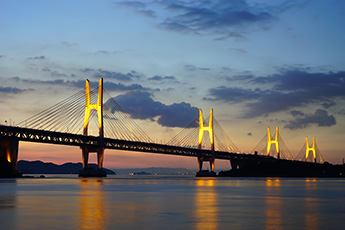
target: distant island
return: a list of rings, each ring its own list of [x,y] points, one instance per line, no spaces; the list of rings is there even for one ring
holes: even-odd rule
[[[147,173],[147,172],[142,171],[140,172],[135,172],[128,174],[133,176],[134,175],[151,175],[151,173]]]
[[[40,161],[30,161],[20,160],[19,162],[18,160],[17,170],[19,171],[23,174],[78,174],[81,169],[82,171],[82,163],[67,163],[60,165],[59,165],[52,163],[47,163]],[[104,168],[108,175],[109,174],[115,175],[116,174],[114,171]],[[89,167],[97,167],[97,165],[95,164],[89,164]]]

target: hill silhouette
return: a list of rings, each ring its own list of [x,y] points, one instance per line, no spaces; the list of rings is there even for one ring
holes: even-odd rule
[[[60,165],[59,165],[52,163],[47,163],[40,161],[31,161],[20,160],[18,163],[17,167],[18,171],[19,171],[24,174],[78,174],[81,169],[82,171],[82,163],[67,163]],[[117,174],[113,171],[105,168],[104,169],[107,173],[108,174]],[[89,167],[97,167],[97,165],[95,164],[89,164]]]

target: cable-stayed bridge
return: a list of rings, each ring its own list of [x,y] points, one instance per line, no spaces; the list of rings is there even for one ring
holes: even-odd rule
[[[248,162],[257,162],[275,159],[280,160],[292,160],[291,154],[280,147],[282,141],[277,128],[275,140],[271,135],[269,129],[266,137],[268,141],[260,142],[256,148],[260,151],[253,154],[240,153],[213,115],[212,109],[208,118],[204,119],[200,109],[199,116],[177,135],[166,144],[157,144],[147,135],[107,92],[103,90],[103,79],[100,80],[98,89],[90,90],[90,85],[87,79],[86,88],[51,107],[19,123],[15,126],[6,126],[0,125],[0,157],[4,158],[16,169],[18,154],[18,147],[19,141],[24,141],[76,146],[80,147],[82,151],[82,159],[84,171],[88,169],[89,152],[97,152],[97,157],[99,172],[103,168],[104,149],[113,149],[195,157],[198,159],[199,172],[202,172],[203,161],[210,162],[210,175],[214,175],[215,159],[229,160],[233,169],[238,169]],[[314,156],[320,153],[307,144]],[[271,153],[271,144],[275,145],[276,154]],[[98,134],[89,135],[92,130],[98,130]],[[261,151],[261,146],[264,142],[267,146]],[[323,157],[314,158],[314,162]],[[309,159],[307,154],[304,160]],[[89,172],[85,171],[87,176]]]

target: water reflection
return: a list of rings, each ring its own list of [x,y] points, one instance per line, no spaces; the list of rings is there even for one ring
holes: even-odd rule
[[[104,229],[104,215],[105,217],[104,210],[104,197],[102,189],[102,183],[103,183],[102,179],[81,179],[80,182],[80,194],[79,198],[80,202],[79,201],[80,206],[79,217],[79,229]]]
[[[318,207],[318,203],[321,201],[317,198],[313,198],[314,194],[314,193],[317,189],[317,181],[314,177],[313,179],[306,179],[305,186],[305,197],[304,201],[305,211],[305,217],[304,219],[306,228],[309,229],[319,229],[319,222],[318,222],[320,218],[318,215],[319,212]]]
[[[280,195],[281,184],[279,179],[267,179],[266,182],[266,198],[265,203],[266,207],[265,211],[266,219],[265,223],[266,229],[281,229],[282,223],[283,223],[282,214],[282,199]]]
[[[7,191],[7,187],[17,186],[16,185],[16,180],[14,179],[12,180],[0,180],[0,185],[2,190],[0,194],[0,210],[3,209],[13,208],[15,207],[16,199],[16,191]]]
[[[217,196],[215,185],[215,180],[203,179],[198,179],[196,182],[197,187],[195,197],[195,210],[194,208],[196,221],[195,229],[200,230],[206,229],[209,230],[218,229],[219,215]]]
[[[0,229],[14,229],[17,227],[16,224],[16,216],[17,198],[17,193],[15,189],[16,185],[16,181],[15,179],[11,180],[4,179],[0,179]]]

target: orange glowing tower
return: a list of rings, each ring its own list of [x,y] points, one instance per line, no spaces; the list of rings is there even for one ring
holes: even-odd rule
[[[83,133],[84,135],[88,135],[88,130],[90,114],[92,109],[96,110],[97,112],[99,128],[99,146],[96,148],[92,148],[85,146],[82,147],[83,169],[87,168],[89,155],[89,152],[97,152],[97,156],[98,166],[99,169],[102,169],[103,165],[104,153],[104,138],[103,115],[103,78],[101,78],[99,82],[99,84],[98,99],[96,104],[91,104],[90,91],[90,84],[89,80],[86,80],[85,106],[85,110],[84,125]]]
[[[279,135],[278,126],[276,128],[276,133],[274,141],[273,139],[272,139],[269,126],[267,128],[267,156],[271,155],[270,154],[271,146],[273,144],[275,144],[277,153],[277,157],[279,160],[280,156],[279,139]]]
[[[211,172],[214,172],[215,161],[214,152],[214,139],[213,120],[213,109],[210,110],[210,113],[209,126],[207,127],[204,126],[203,119],[202,111],[203,110],[199,109],[199,134],[198,149],[201,149],[202,147],[202,142],[204,131],[208,131],[209,133],[210,140],[211,144],[212,157],[208,158],[202,157],[198,157],[198,165],[199,171],[203,171],[202,170],[203,161],[209,161],[210,163]]]
[[[311,150],[313,154],[313,159],[315,164],[317,160],[316,157],[315,142],[315,137],[313,137],[313,142],[311,147],[310,147],[308,142],[308,138],[306,135],[306,150],[305,161],[309,160],[308,159],[309,153]]]

